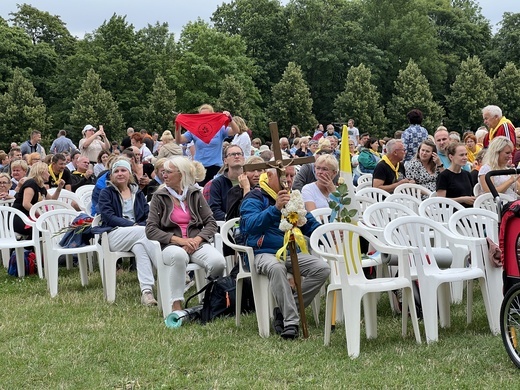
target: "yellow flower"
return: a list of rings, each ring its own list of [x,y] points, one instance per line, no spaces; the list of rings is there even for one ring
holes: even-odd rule
[[[293,226],[297,224],[299,217],[298,212],[292,212],[288,214],[287,219]]]

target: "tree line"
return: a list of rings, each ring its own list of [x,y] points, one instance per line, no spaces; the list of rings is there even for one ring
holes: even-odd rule
[[[73,37],[60,17],[25,4],[19,5],[17,11],[0,21],[0,147],[6,149],[12,140],[23,140],[35,129],[42,131],[45,143],[50,143],[58,129],[66,129],[74,140],[78,139],[85,124],[104,124],[110,139],[121,140],[128,126],[160,132],[171,128],[174,112],[194,112],[201,103],[212,103],[217,110],[227,110],[246,119],[256,137],[269,138],[268,121],[277,121],[283,135],[295,123],[305,133],[311,133],[317,123],[343,122],[352,117],[360,129],[377,136],[389,135],[406,126],[406,114],[412,107],[424,111],[426,128],[432,133],[441,122],[451,130],[477,129],[482,123],[481,107],[496,103],[513,122],[520,125],[520,40],[520,13],[505,13],[496,34],[475,0],[292,0],[285,6],[277,0],[236,0],[216,7],[209,23],[199,20],[188,23],[177,38],[170,32],[167,24],[157,22],[137,31],[124,17],[116,14],[82,39]]]

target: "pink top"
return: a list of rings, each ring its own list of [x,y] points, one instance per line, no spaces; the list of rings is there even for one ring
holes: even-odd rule
[[[191,216],[189,208],[186,208],[186,212],[184,212],[180,206],[175,205],[173,210],[170,215],[170,220],[180,226],[182,233],[182,238],[187,238],[187,227],[190,220]]]

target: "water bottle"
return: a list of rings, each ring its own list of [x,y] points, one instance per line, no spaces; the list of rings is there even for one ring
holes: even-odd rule
[[[200,313],[202,309],[202,305],[198,305],[193,307],[174,311],[167,316],[165,320],[165,325],[169,328],[178,328],[184,323],[195,320],[200,317]]]

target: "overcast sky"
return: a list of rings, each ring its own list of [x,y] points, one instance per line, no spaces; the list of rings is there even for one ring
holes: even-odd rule
[[[167,22],[171,30],[177,39],[184,25],[190,21],[194,21],[199,17],[209,22],[209,18],[219,5],[230,1],[216,0],[149,0],[143,1],[121,0],[28,0],[24,1],[40,10],[49,12],[54,15],[59,15],[66,24],[71,34],[80,38],[97,28],[114,14],[121,15],[127,15],[126,21],[133,24],[136,29],[140,29],[156,22]],[[520,13],[520,0],[480,0],[479,3],[482,8],[483,15],[495,26],[502,18],[504,12]],[[24,0],[0,0],[0,16],[6,19],[10,18],[9,13],[17,11],[16,3],[23,4]],[[282,3],[286,4],[289,0],[283,0]]]

